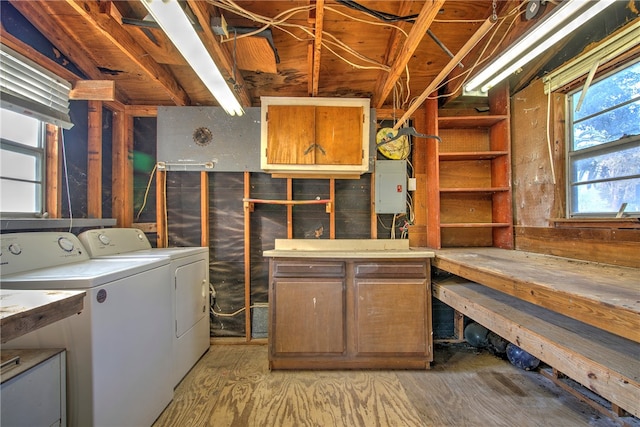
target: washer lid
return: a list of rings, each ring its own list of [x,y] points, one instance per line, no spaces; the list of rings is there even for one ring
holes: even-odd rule
[[[117,280],[125,279],[142,274],[147,271],[169,265],[169,258],[159,258],[111,258],[91,259],[86,261],[54,267],[45,268],[8,275],[2,277],[2,289],[86,289],[110,283]],[[140,277],[134,280],[145,280]]]

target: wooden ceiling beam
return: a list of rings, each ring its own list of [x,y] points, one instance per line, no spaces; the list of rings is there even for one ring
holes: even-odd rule
[[[427,0],[415,21],[411,30],[400,51],[392,65],[390,70],[382,86],[377,87],[374,93],[374,99],[376,99],[375,108],[381,108],[384,104],[385,100],[404,71],[406,66],[412,57],[433,21],[446,0]]]
[[[73,82],[73,86],[69,94],[69,99],[74,100],[112,101],[116,101],[115,94],[115,81],[111,80],[78,80]]]
[[[236,71],[234,74],[234,62],[228,50],[219,43],[212,29],[210,24],[212,13],[211,6],[206,2],[194,0],[187,0],[187,3],[197,18],[199,24],[202,28],[205,36],[201,38],[207,50],[218,67],[225,73],[233,79],[234,83],[232,90],[239,97],[239,101],[242,106],[249,107],[252,105],[251,99],[242,76],[235,65]]]
[[[47,1],[21,1],[11,0],[10,3],[41,33],[48,39],[55,48],[59,50],[61,54],[73,61],[73,64],[85,75],[74,77],[79,78],[102,79],[103,77],[88,53],[77,43],[73,42],[74,38],[65,31],[65,25],[63,21],[59,20],[56,14],[52,13]]]
[[[129,58],[134,63],[138,66],[153,80],[161,85],[175,104],[179,106],[190,105],[190,100],[188,95],[166,67],[153,60],[147,53],[122,26],[122,21],[118,22],[114,17],[120,15],[111,1],[105,2],[66,0],[67,4],[73,8],[90,25],[99,30],[101,34]]]
[[[392,27],[383,62],[386,65],[390,65],[398,55],[400,45],[405,36],[403,34],[398,28]],[[411,0],[403,0],[400,5],[397,12],[397,16],[407,16],[409,13],[414,2]],[[388,74],[387,72],[381,71],[378,77],[375,88],[379,88],[383,87]],[[410,23],[406,22],[399,22],[397,25],[404,29],[408,29]],[[377,90],[372,100],[372,104],[374,105],[378,102],[377,95]]]
[[[313,48],[312,71],[311,79],[312,85],[311,96],[317,96],[318,94],[320,72],[321,52],[323,32],[324,14],[324,0],[315,0],[316,7],[315,10],[315,18],[314,37]]]

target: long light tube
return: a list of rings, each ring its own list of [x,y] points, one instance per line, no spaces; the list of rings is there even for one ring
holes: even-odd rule
[[[534,59],[549,48],[615,2],[615,0],[563,0],[552,13],[538,24],[530,29],[524,36],[520,38],[501,55],[479,73],[469,80],[465,86],[466,92],[471,92],[479,88],[481,92],[486,92],[492,87]]]
[[[244,111],[199,37],[192,24],[177,0],[140,0],[156,22],[164,32],[215,98],[223,109],[230,115],[243,115]]]

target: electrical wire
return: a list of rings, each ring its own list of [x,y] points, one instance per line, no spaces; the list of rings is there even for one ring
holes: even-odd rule
[[[65,144],[64,133],[64,129],[60,129],[61,139],[61,143],[63,159],[63,167],[65,179],[65,185],[66,189],[70,223],[69,226],[69,232],[71,232],[73,223],[72,203],[71,201],[69,185],[69,177],[67,165],[67,160]]]
[[[146,205],[150,188],[153,179],[157,168],[157,164],[155,164],[151,173],[150,174],[149,178],[143,198],[143,202],[141,207],[138,212],[136,217],[136,221],[138,221]]]
[[[221,317],[233,317],[238,315],[246,310],[246,307],[243,307],[231,313],[225,313],[217,311],[215,311],[214,307],[211,307],[211,312],[214,316]],[[256,303],[249,306],[249,309],[258,308],[268,308],[269,304],[267,303]]]

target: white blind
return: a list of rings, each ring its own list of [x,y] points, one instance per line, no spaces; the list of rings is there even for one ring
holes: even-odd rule
[[[4,45],[0,44],[0,102],[2,107],[19,113],[30,115],[40,120],[68,129],[73,127],[69,115],[69,93],[71,89],[71,84],[45,69],[39,65]]]

